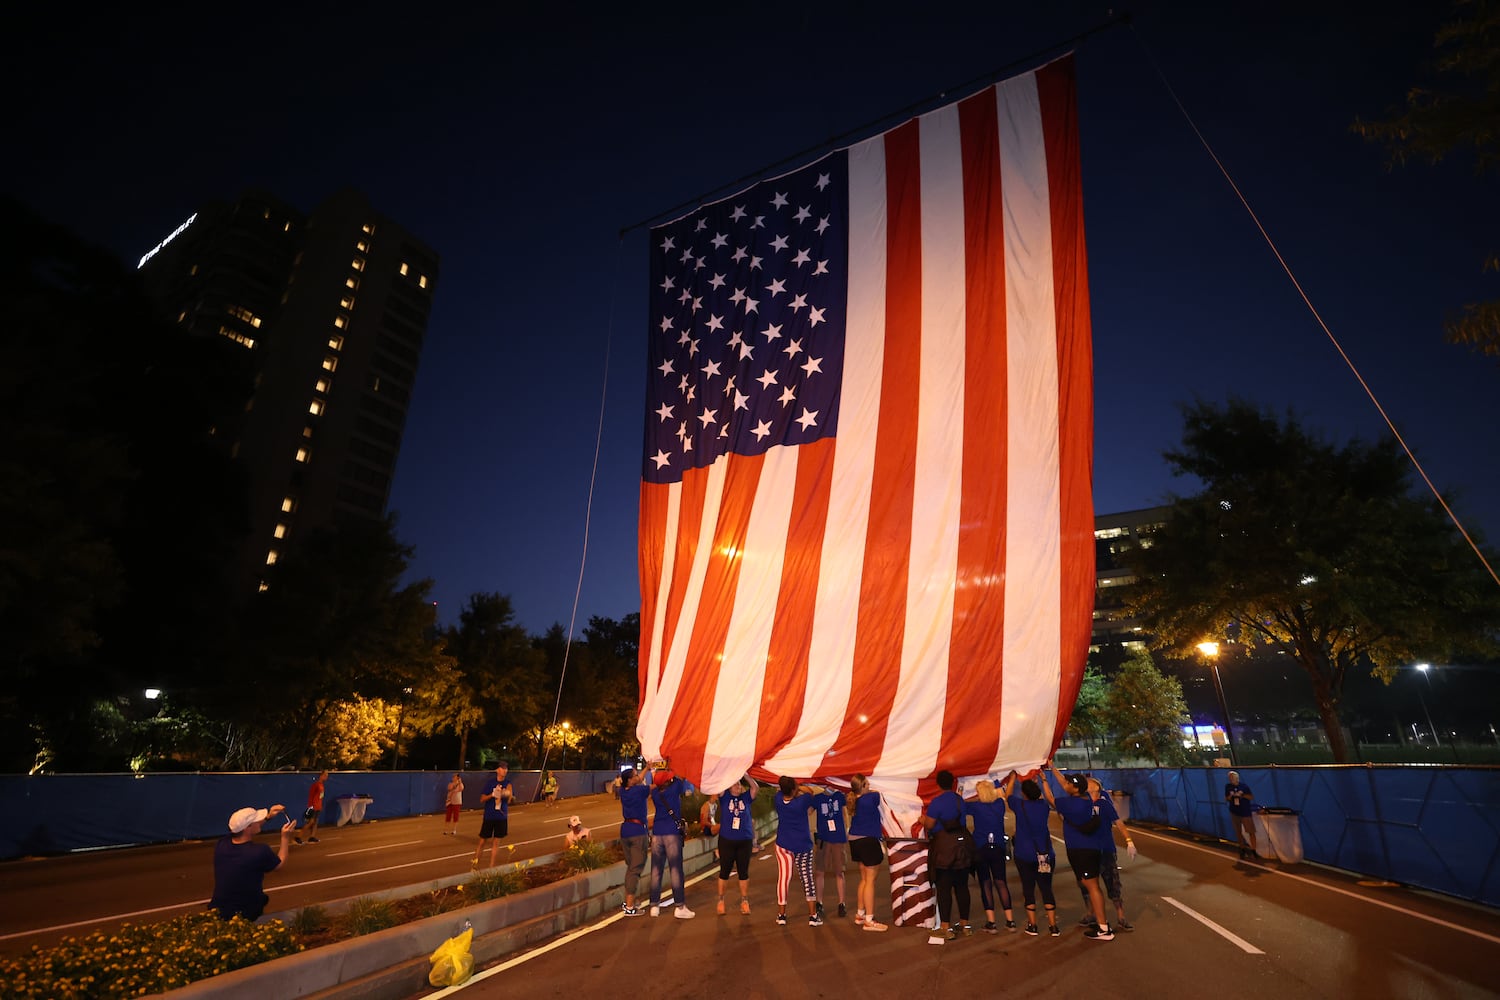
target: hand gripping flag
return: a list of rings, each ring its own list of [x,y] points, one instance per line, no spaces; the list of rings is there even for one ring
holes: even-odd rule
[[[867,774],[881,791],[919,795],[937,769],[971,776],[1034,767],[1055,749],[1077,694],[1089,642],[1094,587],[1090,329],[1072,59],[1068,56],[653,229],[650,246],[649,362],[640,527],[641,638],[639,735],[646,758],[664,757],[708,791],[721,789],[748,770],[808,778]]]

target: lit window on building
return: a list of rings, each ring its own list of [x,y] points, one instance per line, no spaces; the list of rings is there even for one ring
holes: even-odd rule
[[[291,496],[288,496],[283,499],[281,506],[282,512],[290,513],[294,511],[296,507],[296,502],[295,498]]]
[[[358,279],[354,276],[349,276],[346,280],[346,286],[352,290],[357,290],[358,286]]]
[[[307,463],[309,456],[309,452],[307,448],[298,448],[295,457],[297,462],[302,463]]]
[[[274,565],[278,559],[278,550],[272,549],[268,551],[266,559],[266,565]]]
[[[362,232],[368,235],[373,235],[375,228],[373,223],[366,223],[362,225]]]
[[[309,425],[304,427],[302,434],[303,438],[311,438],[314,432],[312,425]]]
[[[336,371],[338,360],[335,356],[325,356],[322,366],[324,370],[331,372]]]
[[[329,350],[340,351],[344,343],[344,339],[342,335],[334,335],[329,338],[328,343]]]
[[[334,326],[338,329],[344,329],[347,325],[347,318],[341,315],[335,317]]]
[[[369,253],[369,245],[367,241],[360,240],[356,245],[356,249],[361,253]]]
[[[352,296],[347,296],[340,299],[340,308],[348,311],[352,310],[354,304],[354,300]]]
[[[262,322],[260,318],[248,309],[237,306],[229,306],[226,310],[228,314],[247,323],[254,328],[260,328]]]
[[[407,276],[409,272],[409,267],[407,263],[403,262],[400,266],[399,271],[400,275]]]
[[[263,580],[259,582],[258,589],[258,593],[263,593],[265,592],[270,588],[266,581]]]
[[[273,530],[273,536],[278,539],[285,538],[288,528],[286,524],[282,523],[278,523]]]
[[[323,393],[327,393],[331,384],[329,379],[323,378],[319,378],[315,384],[316,391]]]
[[[1115,527],[1113,528],[1098,529],[1094,532],[1096,540],[1108,539],[1125,536],[1129,534],[1129,527]]]
[[[309,408],[309,413],[313,415],[322,415],[324,408],[324,401],[317,399],[311,401]]]
[[[428,283],[427,277],[425,275],[421,275],[418,279],[418,283],[419,287],[425,289]]]
[[[253,349],[255,345],[255,340],[236,330],[221,325],[218,332],[222,336],[249,349]]]
[[[356,256],[351,263],[351,268],[356,271],[361,272],[365,269],[365,259]]]

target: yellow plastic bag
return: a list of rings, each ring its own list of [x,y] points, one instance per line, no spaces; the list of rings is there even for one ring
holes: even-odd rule
[[[432,965],[428,978],[431,985],[435,987],[442,987],[461,984],[468,980],[472,973],[474,961],[470,948],[473,932],[470,927],[459,935],[448,939],[435,950],[430,957]]]

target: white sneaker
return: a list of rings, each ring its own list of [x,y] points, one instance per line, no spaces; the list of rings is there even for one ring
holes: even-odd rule
[[[692,919],[696,914],[685,905],[678,905],[674,911],[674,916],[679,919]]]
[[[654,905],[650,907],[650,917],[658,917],[660,914],[660,906]]]

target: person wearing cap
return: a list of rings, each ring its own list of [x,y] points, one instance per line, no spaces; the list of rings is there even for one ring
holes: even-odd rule
[[[565,835],[565,846],[569,848],[576,846],[589,839],[590,830],[582,825],[581,817],[575,814],[569,817],[568,824],[568,829]]]
[[[490,843],[490,857],[489,866],[493,867],[496,863],[500,840],[508,835],[508,805],[513,796],[513,789],[508,777],[508,762],[501,761],[496,764],[495,775],[487,784],[481,798],[484,810],[476,851],[471,867],[478,869],[486,841]]]
[[[1100,840],[1103,850],[1100,873],[1101,886],[1115,910],[1116,918],[1111,926],[1114,931],[1133,931],[1133,927],[1125,917],[1123,903],[1122,886],[1118,861],[1118,848],[1112,834]],[[1097,805],[1102,822],[1110,831],[1118,827],[1125,841],[1128,855],[1133,858],[1137,857],[1137,850],[1128,828],[1119,816],[1111,798],[1105,794],[1102,784],[1097,778],[1090,775],[1087,779],[1089,799]],[[1094,917],[1086,914],[1079,924],[1086,927],[1094,925]],[[1086,908],[1091,904],[1086,889],[1080,888]]]
[[[1239,772],[1231,770],[1228,774],[1228,781],[1225,786],[1225,800],[1229,805],[1232,820],[1236,833],[1240,859],[1253,858],[1257,855],[1257,849],[1253,818],[1256,809],[1251,788],[1248,784],[1241,782]]]
[[[226,920],[238,916],[254,922],[261,916],[269,899],[263,888],[264,875],[280,867],[289,856],[295,820],[288,818],[281,830],[279,851],[273,851],[269,846],[254,841],[267,819],[285,813],[283,805],[278,804],[262,809],[243,807],[232,814],[228,822],[229,835],[219,838],[214,851],[214,891],[207,907]]]
[[[1059,780],[1055,770],[1046,764],[1042,766],[1049,780],[1043,782],[1042,788],[1049,802],[1063,819],[1064,844],[1069,862],[1077,880],[1088,894],[1095,924],[1083,934],[1088,940],[1109,941],[1115,937],[1105,914],[1103,889],[1099,883],[1103,857],[1100,837],[1112,837],[1109,825],[1100,817],[1100,808],[1088,795],[1088,781],[1084,775],[1066,775],[1061,780],[1061,788],[1067,793],[1061,798],[1055,798],[1051,785]]]
[[[642,911],[636,905],[636,895],[640,876],[650,851],[650,840],[647,828],[649,788],[645,787],[643,774],[635,768],[628,768],[621,772],[621,786],[619,795],[622,816],[620,839],[626,870],[624,881],[625,900],[621,911],[628,917],[639,916]]]

